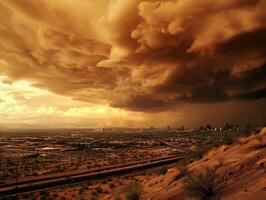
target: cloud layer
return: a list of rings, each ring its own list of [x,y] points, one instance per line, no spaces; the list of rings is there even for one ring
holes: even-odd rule
[[[185,102],[198,103],[212,103],[235,100],[252,100],[266,97],[266,2],[262,0],[203,0],[199,1],[193,0],[146,1],[102,0],[37,0],[33,1],[13,0],[0,2],[0,73],[9,77],[9,81],[24,80],[30,81],[35,86],[78,100],[94,103],[107,103],[112,106],[135,111],[155,112],[167,110]]]

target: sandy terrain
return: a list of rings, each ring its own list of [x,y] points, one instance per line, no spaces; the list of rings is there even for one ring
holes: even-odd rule
[[[184,167],[180,167],[180,165],[172,165],[165,169],[166,171],[162,173],[163,170],[157,169],[147,171],[137,175],[132,175],[121,177],[116,177],[105,180],[92,183],[86,183],[79,185],[74,185],[41,193],[35,193],[34,195],[21,197],[20,199],[49,199],[58,200],[71,199],[92,200],[96,199],[105,200],[126,200],[126,187],[133,182],[138,182],[141,186],[141,200],[190,200],[194,199],[189,194],[185,188],[185,181],[190,173],[197,171],[203,171],[207,168],[216,168],[214,183],[214,193],[210,199],[231,200],[266,200],[266,127],[260,133],[254,134],[249,137],[239,138],[236,143],[229,145],[223,145],[210,151],[199,160],[191,163]]]
[[[188,171],[198,170],[202,170],[206,167],[217,167],[215,179],[215,194],[211,199],[232,200],[251,200],[255,199],[260,200],[266,200],[266,127],[259,134],[253,135],[247,138],[240,138],[237,143],[229,146],[224,145],[212,150],[200,160],[192,163],[186,167]],[[144,199],[161,200],[172,199],[187,200],[191,199],[185,191],[184,188],[184,181],[185,177],[174,182],[174,178],[179,172],[175,169],[170,169],[164,177],[158,177],[150,182],[160,182],[152,186],[144,185],[145,190]]]

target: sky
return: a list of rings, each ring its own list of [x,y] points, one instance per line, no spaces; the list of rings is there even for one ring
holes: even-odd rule
[[[266,2],[262,0],[140,0],[40,0],[31,1],[14,0],[0,2],[0,128],[72,128],[107,127],[146,127],[184,126],[193,127],[209,123],[221,126],[225,122],[238,123],[245,123],[252,118],[266,114]]]

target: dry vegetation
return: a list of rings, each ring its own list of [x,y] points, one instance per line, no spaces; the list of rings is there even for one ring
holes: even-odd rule
[[[215,187],[214,183],[215,177],[215,173],[216,169],[214,168],[207,168],[205,169],[200,171],[196,171],[192,172],[186,177],[185,184],[185,188],[190,196],[200,200],[207,200],[211,198],[215,193]]]

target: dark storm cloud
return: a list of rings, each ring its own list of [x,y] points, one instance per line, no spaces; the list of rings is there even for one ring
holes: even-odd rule
[[[239,98],[246,99],[257,99],[266,98],[266,89],[260,89],[253,91],[244,93],[239,95]]]
[[[0,73],[8,76],[10,81],[21,80],[29,80],[36,86],[79,100],[91,102],[106,102],[115,107],[120,107],[131,110],[154,112],[166,110],[185,102],[194,103],[213,103],[234,100],[245,100],[249,101],[265,97],[266,83],[265,77],[266,65],[266,2],[262,0],[214,0],[141,1],[95,0],[91,1],[79,0],[75,1],[51,0],[43,0],[29,1],[15,0],[1,2],[0,24]]]

